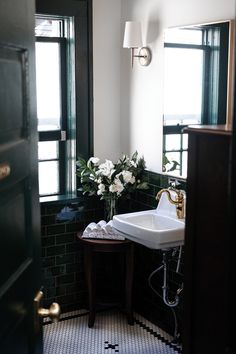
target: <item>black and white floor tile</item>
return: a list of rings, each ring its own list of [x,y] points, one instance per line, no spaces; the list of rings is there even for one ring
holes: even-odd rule
[[[53,324],[49,322],[44,322],[44,354],[113,354],[117,353],[124,354],[181,354],[181,349],[173,344],[171,336],[156,326],[139,315],[135,313],[135,322],[133,326],[127,324],[125,315],[117,311],[101,312],[96,315],[95,323],[93,328],[88,328],[88,313],[84,310],[67,313],[62,315],[59,323]]]

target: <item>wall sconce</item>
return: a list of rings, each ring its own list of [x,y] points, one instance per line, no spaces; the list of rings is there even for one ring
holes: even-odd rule
[[[125,30],[124,35],[123,48],[127,48],[131,49],[131,66],[133,67],[134,58],[138,58],[139,60],[140,65],[144,66],[148,66],[150,64],[152,56],[151,53],[150,49],[147,47],[143,47],[142,45],[141,24],[140,22],[131,21],[127,21],[125,24]],[[138,55],[134,55],[134,49],[136,48],[141,48],[139,51]]]

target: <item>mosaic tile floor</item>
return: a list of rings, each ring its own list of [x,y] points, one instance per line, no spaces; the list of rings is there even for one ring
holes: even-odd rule
[[[171,343],[172,337],[168,334],[139,315],[135,313],[135,322],[133,326],[128,325],[126,321],[126,317],[121,313],[117,311],[102,312],[97,314],[94,326],[93,328],[88,328],[88,317],[87,312],[81,310],[63,314],[59,323],[55,324],[48,322],[44,322],[44,354],[112,354],[116,353],[125,354],[172,354],[181,353],[181,349]]]

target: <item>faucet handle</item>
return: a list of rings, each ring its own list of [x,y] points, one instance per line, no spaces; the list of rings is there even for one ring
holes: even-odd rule
[[[177,178],[171,177],[169,177],[168,180],[168,184],[170,188],[173,187],[173,188],[177,188],[180,183]]]

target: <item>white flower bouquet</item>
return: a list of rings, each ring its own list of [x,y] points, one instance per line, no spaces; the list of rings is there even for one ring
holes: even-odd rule
[[[100,163],[100,159],[96,157],[92,157],[87,161],[81,158],[78,158],[76,174],[80,178],[81,186],[80,190],[82,190],[84,194],[87,193],[90,195],[96,195],[100,196],[100,199],[104,199],[107,203],[109,210],[109,214],[108,219],[111,219],[115,212],[114,207],[115,209],[116,202],[120,197],[129,198],[131,193],[138,189],[147,189],[148,185],[147,182],[143,181],[142,177],[145,167],[145,162],[143,157],[139,158],[137,152],[135,152],[130,159],[126,154],[115,163],[106,159],[104,163]]]

